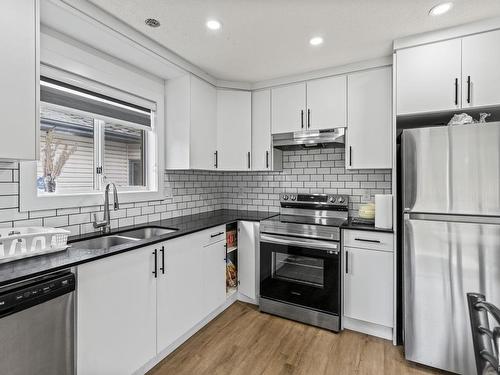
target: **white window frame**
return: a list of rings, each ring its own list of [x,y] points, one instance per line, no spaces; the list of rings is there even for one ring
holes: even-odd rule
[[[144,90],[139,90],[143,96],[100,83],[88,78],[46,65],[41,65],[40,74],[48,77],[112,97],[146,107],[155,108],[152,112],[152,129],[147,132],[148,136],[146,155],[146,171],[147,191],[143,188],[136,190],[129,188],[118,193],[120,202],[125,203],[164,199],[164,157],[160,151],[163,150],[164,112],[164,90],[159,90],[148,92]],[[20,162],[20,211],[25,211],[103,205],[103,191],[96,191],[84,193],[52,194],[39,194],[36,184],[37,172],[37,161]],[[126,74],[115,78],[127,80]],[[133,87],[132,83],[127,81],[127,87]],[[136,76],[134,77],[137,81],[137,72],[133,72]],[[146,81],[143,86],[148,86]]]

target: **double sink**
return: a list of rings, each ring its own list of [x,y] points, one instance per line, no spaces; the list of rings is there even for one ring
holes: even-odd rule
[[[115,234],[100,237],[77,242],[77,247],[88,250],[101,249],[108,249],[112,247],[128,243],[145,239],[149,239],[157,237],[177,231],[177,229],[158,227],[145,227],[126,231]]]

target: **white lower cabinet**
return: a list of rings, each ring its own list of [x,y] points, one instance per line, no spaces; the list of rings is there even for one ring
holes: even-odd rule
[[[392,340],[392,329],[394,325],[394,274],[392,246],[385,249],[362,248],[348,246],[349,236],[344,233],[356,231],[344,231],[343,266],[343,326],[347,328],[382,337]],[[379,235],[385,238],[388,233],[370,233],[371,238],[375,238]]]
[[[143,248],[78,266],[77,278],[77,375],[122,375],[134,372],[156,355],[156,280],[153,275],[155,245]]]
[[[216,311],[228,303],[226,292],[226,225],[222,225],[78,266],[77,277],[77,375],[122,375],[141,372],[170,352],[211,318]],[[240,229],[238,255],[238,265],[240,272],[240,292],[253,301],[256,297],[256,244],[255,239],[258,234],[258,223],[248,222],[239,222]]]
[[[201,258],[203,262],[203,268],[202,272],[203,278],[202,282],[203,296],[203,310],[206,316],[224,303],[226,299],[226,246],[225,235],[220,241],[204,246],[201,252],[202,253]]]
[[[201,239],[198,233],[192,235],[180,237],[166,242],[160,246],[160,262],[162,261],[161,250],[164,250],[164,271],[160,270],[157,281],[157,341],[158,353],[166,348],[188,331],[204,317],[204,310],[201,302],[203,298],[203,269]]]

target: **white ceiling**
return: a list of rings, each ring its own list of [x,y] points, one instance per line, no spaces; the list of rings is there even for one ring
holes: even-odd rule
[[[218,79],[231,81],[254,82],[391,55],[392,41],[400,37],[451,26],[500,15],[500,0],[455,0],[451,11],[439,17],[428,16],[429,9],[441,0],[90,0],[95,4],[176,53]],[[222,21],[222,29],[216,32],[206,29],[205,23],[210,17]],[[311,47],[307,41],[314,35],[322,35],[326,42],[320,47]],[[162,27],[154,29],[145,25],[144,20],[149,17],[159,19]]]

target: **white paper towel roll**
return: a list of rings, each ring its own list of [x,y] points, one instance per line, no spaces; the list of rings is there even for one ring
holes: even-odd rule
[[[392,223],[393,212],[392,199],[392,195],[376,194],[375,197],[375,227],[385,229],[392,229],[393,221]]]

